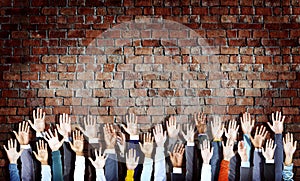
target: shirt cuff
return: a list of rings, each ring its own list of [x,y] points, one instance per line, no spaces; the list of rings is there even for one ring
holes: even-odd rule
[[[23,149],[30,149],[30,147],[31,149],[30,144],[26,144],[28,145],[20,145],[20,148]]]
[[[88,141],[90,144],[95,143],[99,143],[99,142],[98,138],[88,138]]]
[[[70,138],[68,137],[66,138],[64,138],[64,142],[70,142]]]
[[[274,164],[274,159],[270,159],[272,160],[266,160],[265,162],[269,164]]]
[[[250,162],[241,162],[241,167],[248,168],[250,168]]]
[[[116,153],[115,149],[105,149],[104,153],[107,154],[115,154]]]
[[[36,137],[43,137],[45,135],[41,132],[36,132]]]
[[[139,140],[139,135],[130,135],[130,140]]]
[[[148,165],[153,164],[153,159],[145,157],[144,161],[144,165]]]
[[[74,165],[80,164],[81,165],[85,163],[85,157],[83,156],[78,156],[77,154],[76,159],[76,164]]]
[[[195,145],[194,142],[187,142],[187,146],[194,146]]]
[[[181,174],[182,172],[182,168],[177,167],[173,167],[173,173],[177,174]]]
[[[255,148],[255,151],[260,152],[262,152],[262,149],[260,148]]]

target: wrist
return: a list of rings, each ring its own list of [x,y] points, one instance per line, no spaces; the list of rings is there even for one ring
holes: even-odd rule
[[[48,162],[46,161],[41,161],[41,165],[48,165]]]
[[[75,152],[77,156],[84,156],[84,153],[82,151],[79,151]]]
[[[151,154],[145,154],[146,159],[147,158],[151,158]]]
[[[231,157],[224,156],[223,160],[228,161],[230,161]]]
[[[291,163],[292,165],[292,157],[290,156],[286,156],[284,163],[284,165],[289,166]]]

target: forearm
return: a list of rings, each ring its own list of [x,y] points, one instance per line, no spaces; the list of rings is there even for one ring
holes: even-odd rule
[[[21,155],[21,161],[22,165],[21,170],[21,179],[24,181],[30,180],[30,181],[34,179],[34,174],[33,167],[34,169],[33,162],[33,161],[31,153],[32,151],[29,145],[26,145],[26,149],[24,149]],[[23,146],[25,145],[21,145],[21,147]]]
[[[229,161],[226,160],[222,160],[220,167],[219,179],[217,180],[222,181],[228,181],[229,165]]]
[[[212,145],[214,149],[213,150],[213,155],[211,159],[211,172],[212,180],[214,181],[218,180],[219,173],[220,157],[220,153],[221,155],[220,151],[221,143],[220,141],[214,141],[213,140]]]
[[[193,179],[193,169],[194,153],[194,143],[187,143],[189,144],[185,147],[186,161],[186,167],[187,169],[186,174],[186,179],[184,180],[188,181],[192,181]]]
[[[282,174],[283,168],[282,170],[283,164],[283,147],[282,134],[275,134],[275,143],[276,145],[274,158],[275,166],[275,180],[277,181],[281,181],[282,179]]]
[[[106,181],[106,179],[104,173],[104,169],[96,169],[96,181]]]
[[[243,137],[244,142],[246,149],[247,157],[249,162],[250,162],[251,152],[251,142],[249,134],[244,134]]]
[[[106,167],[105,172],[105,176],[106,180],[110,180],[108,181],[114,180],[118,180],[118,167],[117,156],[114,149],[109,149],[111,150],[105,150],[105,152],[108,156],[107,161],[106,159],[105,169]]]
[[[133,179],[134,175],[134,170],[127,170],[127,172],[126,176],[125,181],[134,181],[134,177]]]
[[[78,180],[79,181],[84,181],[85,165],[85,158],[84,156],[80,156],[76,155],[75,167],[74,174],[74,179]]]
[[[283,173],[282,171],[283,180],[286,181],[293,181],[293,174],[294,176],[293,171],[293,164],[292,164],[288,166],[284,166]]]
[[[151,177],[153,169],[153,159],[149,158],[146,157],[144,161],[143,168],[141,176],[141,181],[150,181],[151,179]]]
[[[165,181],[166,179],[166,170],[165,166],[166,162],[165,161],[164,148],[162,147],[158,147],[156,148],[155,161],[155,165],[154,176],[154,180]]]
[[[74,155],[73,152],[72,152],[68,141],[65,141],[63,145],[64,155],[64,170],[63,174],[64,180],[73,180],[73,178],[71,174],[71,170],[75,169],[74,168],[74,166],[72,164],[72,155]]]
[[[255,148],[253,162],[254,162],[253,169],[253,180],[261,180],[261,173],[263,172],[262,163],[262,154],[260,149]]]
[[[274,181],[275,179],[275,168],[274,161],[273,159],[273,163],[265,163],[264,166],[264,179],[267,181]]]
[[[10,177],[10,181],[20,181],[19,171],[17,167],[17,164],[9,164],[9,171]]]
[[[41,174],[42,172],[41,176],[41,178],[42,176],[41,181],[51,181],[51,176],[52,178],[51,173],[51,169],[49,165],[42,165],[41,168]]]
[[[201,181],[211,181],[211,175],[212,177],[211,172],[211,165],[207,164],[203,164],[202,166],[201,173]]]
[[[53,176],[53,180],[58,181],[63,181],[62,167],[61,156],[60,152],[58,149],[57,151],[53,151],[52,154],[52,166]]]

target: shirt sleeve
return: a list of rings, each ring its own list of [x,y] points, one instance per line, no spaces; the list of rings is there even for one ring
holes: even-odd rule
[[[248,165],[247,167],[243,167],[241,163],[240,172],[240,181],[252,181],[252,169],[250,167],[250,163],[248,168]],[[246,161],[245,163],[247,163]]]
[[[72,156],[75,156],[73,152],[72,152],[68,141],[65,141],[63,144],[64,156],[63,154],[64,160],[64,166],[63,171],[64,169],[63,176],[64,180],[73,180],[73,176],[71,174],[71,170],[74,170],[74,161],[72,165]]]
[[[141,181],[150,181],[151,179],[151,177],[153,169],[153,159],[149,158],[145,158],[144,161],[143,168],[141,176]]]
[[[244,134],[243,136],[243,140],[246,148],[247,158],[248,156],[248,160],[250,163],[251,151],[251,142],[249,134]]]
[[[21,179],[24,181],[29,181],[34,180],[34,173],[33,168],[34,170],[32,155],[31,156],[32,151],[29,145],[25,145],[28,146],[29,148],[24,149],[21,155],[21,164],[22,162],[21,169]],[[24,146],[24,145],[21,145],[21,147]]]
[[[104,173],[104,169],[96,169],[96,181],[106,181],[106,179]]]
[[[220,154],[221,142],[219,141],[213,141],[212,143],[213,149],[214,147],[213,151],[213,155],[211,159],[211,171],[212,179],[213,181],[217,181],[218,180],[219,172],[220,158],[221,152]]]
[[[125,181],[134,181],[134,170],[127,170],[127,172],[126,176]]]
[[[166,169],[165,167],[166,165],[164,151],[164,147],[158,147],[156,148],[155,161],[155,165],[154,176],[154,180],[161,181],[166,181]]]
[[[222,161],[220,166],[219,181],[228,181],[229,165],[229,161],[223,160]]]
[[[186,161],[186,170],[187,168],[186,175],[186,181],[192,181],[193,179],[193,169],[194,153],[194,145],[190,143],[191,146],[187,145],[185,149]]]
[[[263,172],[262,160],[263,154],[262,156],[261,150],[256,148],[254,152],[253,165],[253,180],[261,180],[261,176]]]
[[[274,163],[265,163],[264,166],[264,179],[267,181],[274,181],[275,179],[275,168]]]
[[[51,169],[49,165],[42,165],[41,168],[42,173],[41,176],[41,178],[42,176],[41,181],[51,181],[51,176],[52,178],[51,173]]]
[[[108,156],[107,161],[106,159],[105,170],[105,176],[106,180],[110,180],[108,181],[114,180],[118,180],[118,168],[117,155],[115,154],[115,150],[113,149],[112,148],[111,152],[107,152],[107,149],[106,152]]]
[[[239,168],[239,164],[238,166],[236,165],[240,163],[237,162],[238,157],[237,159],[237,154],[236,154],[230,159],[229,170],[229,174],[228,179],[231,180],[236,180],[236,178],[239,178],[239,169],[236,168]]]
[[[76,155],[75,167],[74,174],[74,179],[76,179],[78,181],[84,181],[85,165],[85,158],[84,156],[80,156]]]
[[[203,164],[202,166],[201,173],[201,181],[211,181],[211,165],[207,164]]]
[[[9,164],[9,171],[10,177],[10,181],[20,181],[19,171],[17,167],[17,164]]]
[[[52,166],[53,176],[53,180],[58,181],[63,181],[62,164],[61,159],[61,155],[59,150],[55,151],[53,151],[52,154]]]
[[[275,179],[276,181],[280,181],[282,180],[283,162],[283,147],[282,134],[275,134],[275,144],[277,145],[275,149],[274,159],[275,165]]]
[[[286,181],[293,181],[293,174],[294,176],[293,171],[293,164],[289,165],[291,166],[284,166],[283,173],[282,171],[283,180]]]

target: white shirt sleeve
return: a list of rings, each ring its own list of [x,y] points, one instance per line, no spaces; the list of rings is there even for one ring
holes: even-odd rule
[[[141,181],[150,181],[151,179],[151,177],[153,169],[153,159],[149,158],[145,158],[144,161],[143,168],[141,176]]]
[[[164,151],[164,147],[158,147],[156,148],[155,161],[155,167],[154,176],[154,180],[159,181],[166,181],[166,167]]]
[[[207,164],[203,164],[202,166],[201,173],[201,181],[211,181],[211,165]]]
[[[74,179],[76,179],[78,181],[84,181],[85,165],[85,158],[84,156],[80,156],[76,155],[75,167],[74,174]]]
[[[104,169],[96,169],[96,181],[106,181],[106,179],[104,173]]]
[[[41,168],[41,173],[42,171],[41,178],[42,176],[41,181],[51,181],[51,177],[52,177],[51,173],[51,169],[49,165],[42,165]]]

